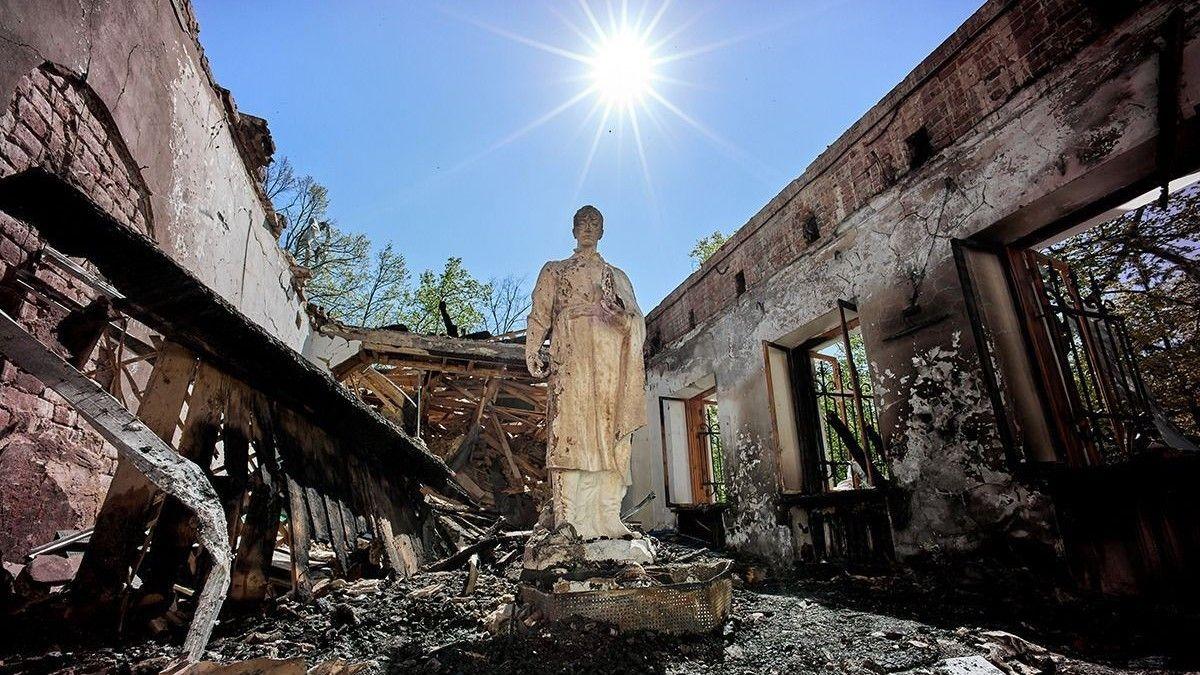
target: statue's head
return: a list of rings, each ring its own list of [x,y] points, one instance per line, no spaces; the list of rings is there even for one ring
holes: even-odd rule
[[[600,211],[592,205],[585,205],[576,212],[573,222],[573,234],[578,243],[585,246],[589,245],[593,246],[603,237],[603,217]]]

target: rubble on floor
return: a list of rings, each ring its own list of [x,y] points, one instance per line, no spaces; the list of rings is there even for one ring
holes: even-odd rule
[[[953,625],[956,621],[980,618],[943,594],[930,593],[916,610],[903,579],[839,577],[825,581],[811,579],[746,585],[747,568],[738,569],[732,616],[718,633],[688,637],[622,632],[589,621],[552,625],[514,605],[520,572],[519,539],[501,541],[492,553],[464,561],[454,570],[422,572],[406,580],[331,580],[310,605],[280,598],[262,614],[222,621],[203,659],[233,665],[256,659],[273,659],[270,667],[293,670],[205,670],[193,672],[460,673],[638,672],[643,673],[886,673],[975,675],[1053,673],[1107,674],[1154,671],[1167,661],[1114,659],[1109,666],[1061,654],[1016,634],[976,622]],[[11,645],[0,652],[0,673],[157,673],[178,657],[178,646],[151,641],[72,652],[65,636],[42,636],[43,643]],[[705,561],[718,557],[705,551],[660,541],[663,560]]]

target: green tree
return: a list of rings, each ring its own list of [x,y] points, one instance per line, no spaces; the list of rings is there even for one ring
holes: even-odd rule
[[[328,217],[329,199],[328,190],[311,176],[298,176],[287,157],[268,165],[263,187],[283,221],[280,244],[299,264],[308,269],[311,276],[304,289],[309,302],[322,308],[333,318],[353,324],[371,326],[393,323],[400,316],[409,275],[402,255],[394,251],[390,244],[372,254],[373,244],[364,234],[344,232]]]
[[[719,230],[716,230],[709,235],[702,237],[698,240],[689,254],[693,261],[695,267],[698,267],[707,261],[729,238]]]
[[[1084,295],[1097,289],[1114,312],[1124,317],[1131,345],[1152,398],[1176,424],[1192,435],[1200,435],[1200,184],[1193,184],[1171,195],[1164,209],[1156,201],[1086,230],[1049,247],[1048,253],[1067,262],[1076,273]]]
[[[481,310],[492,293],[492,284],[479,281],[466,269],[461,258],[452,256],[448,258],[441,272],[427,269],[420,273],[416,286],[407,293],[403,315],[405,324],[413,331],[421,333],[443,333],[445,329],[439,308],[440,302],[445,302],[448,314],[455,325],[465,334],[483,327],[484,316]]]

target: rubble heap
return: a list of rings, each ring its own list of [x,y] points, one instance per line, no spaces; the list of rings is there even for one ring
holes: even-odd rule
[[[680,636],[620,631],[596,621],[551,622],[513,607],[521,570],[517,542],[498,544],[494,558],[507,563],[467,562],[455,570],[422,572],[405,580],[366,579],[353,582],[335,579],[319,590],[316,601],[306,604],[285,597],[276,601],[263,613],[222,622],[203,658],[227,664],[243,664],[252,659],[303,659],[308,666],[341,662],[344,672],[383,673],[623,673],[717,673],[740,672],[986,674],[1079,673],[1096,675],[1152,670],[1171,664],[1163,660],[1125,657],[1109,665],[1064,656],[1007,631],[976,627],[974,610],[959,600],[926,590],[926,617],[913,617],[895,607],[912,599],[888,588],[903,581],[843,576],[827,581],[747,584],[762,572],[742,565],[734,573],[733,613],[718,631],[702,635]],[[44,632],[39,636],[4,636],[23,643],[0,650],[13,656],[0,657],[0,673],[157,673],[177,656],[177,647],[152,641],[92,649],[71,648],[75,636]],[[713,561],[717,556],[705,550],[660,541],[660,558],[665,561]]]

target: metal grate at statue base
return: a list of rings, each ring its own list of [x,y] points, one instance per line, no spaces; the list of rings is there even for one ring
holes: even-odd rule
[[[521,584],[521,601],[539,612],[543,618],[553,621],[583,619],[612,625],[621,631],[648,631],[671,634],[697,634],[714,632],[721,629],[730,614],[732,598],[732,585],[729,573],[731,562],[724,560],[710,563],[675,564],[642,568],[646,576],[637,579],[624,581],[616,578],[593,578],[583,581],[559,580],[546,592],[533,585]]]

